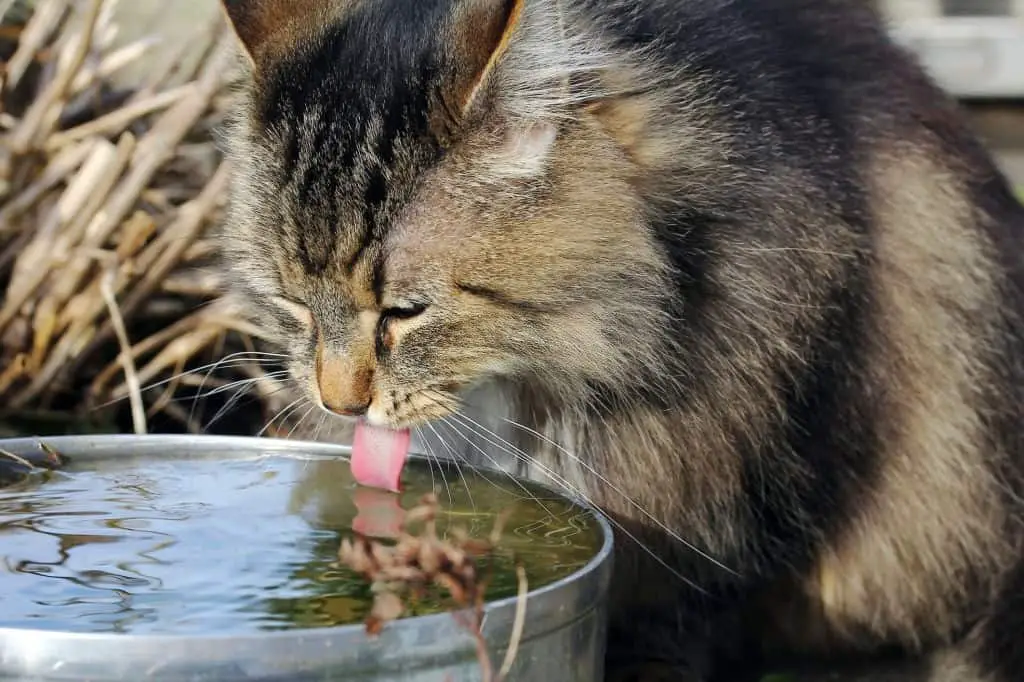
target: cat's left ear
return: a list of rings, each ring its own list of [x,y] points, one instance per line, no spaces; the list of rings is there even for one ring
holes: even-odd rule
[[[506,53],[522,23],[526,0],[464,0],[457,4],[453,24],[454,31],[453,52],[455,58],[452,93],[458,113],[462,116],[466,116],[478,100],[494,70]]]
[[[258,68],[264,65],[273,56],[289,52],[309,28],[326,19],[330,12],[332,0],[221,0],[221,6],[242,47],[253,65]]]

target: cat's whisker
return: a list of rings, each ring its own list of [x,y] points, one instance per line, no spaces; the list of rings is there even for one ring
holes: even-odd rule
[[[299,397],[277,412],[257,433],[255,437],[262,437],[265,432],[279,419],[284,419],[305,400],[305,397]]]
[[[199,431],[201,432],[208,429],[219,419],[238,403],[238,401],[254,387],[257,385],[259,380],[242,380],[221,388],[226,390],[230,387],[237,390],[227,402],[219,408],[218,412],[207,426]],[[265,401],[290,387],[282,385],[268,391],[262,392],[260,397]],[[194,396],[182,396],[177,398],[173,398],[167,401],[169,403],[178,403],[188,400],[193,400]]]
[[[467,444],[473,448],[489,461],[496,473],[501,473],[508,477],[524,494],[524,498],[535,501],[548,515],[553,515],[553,512],[531,491],[517,478],[502,468],[499,463],[492,455],[482,448],[458,428],[456,424],[449,420],[454,419],[458,420],[461,415],[457,412],[449,415],[447,419],[441,421],[445,423],[464,439]],[[458,421],[472,433],[474,429],[472,424]]]
[[[231,411],[242,397],[257,383],[243,380],[240,387],[237,388],[234,394],[219,408],[217,412],[205,428],[206,431],[215,423],[225,415]],[[286,388],[286,386],[282,386],[265,395],[267,397],[273,395]]]
[[[268,357],[257,351],[241,351],[225,356],[224,361],[230,360],[234,362],[242,361],[240,364],[245,364],[257,358]],[[211,373],[218,369],[222,364],[214,362],[205,375],[197,391],[201,391]],[[194,399],[190,409],[189,418],[192,418],[198,402],[198,398]]]
[[[739,574],[704,551],[684,539],[630,497],[618,486],[597,470],[583,459],[543,434],[529,427],[502,416],[502,420],[514,427],[525,431],[549,444],[597,479],[606,487],[620,496],[638,512],[651,522],[662,532],[716,566],[735,575]],[[480,428],[487,429],[481,425]]]
[[[483,479],[492,487],[502,492],[509,492],[508,488],[497,483],[488,476],[487,472],[492,469],[497,474],[508,479],[526,492],[522,495],[516,495],[516,499],[533,501],[544,507],[543,502],[531,492],[523,487],[521,483],[510,473],[501,469],[494,461],[494,466],[487,468],[477,467],[464,456],[441,439],[449,450],[452,459],[457,468],[468,491],[468,483],[459,462],[474,469],[475,474]],[[444,426],[453,431],[462,439],[468,441],[467,436],[460,431],[457,425],[450,422],[443,418],[435,423],[436,427]]]
[[[455,452],[447,443],[433,425],[428,421],[426,425],[437,438],[443,447],[452,455],[451,460],[457,472],[461,479],[469,500],[471,506],[475,511],[476,505],[458,458],[455,454]],[[439,458],[437,463],[442,470],[443,477],[443,466]],[[430,401],[431,399],[425,392],[424,397]]]
[[[202,429],[205,433],[218,421],[231,411],[238,403],[253,387],[258,386],[259,381],[247,380],[241,380],[232,384],[236,391],[222,404],[214,415]],[[261,398],[266,400],[289,388],[287,385],[280,385],[273,389],[262,393]],[[181,399],[186,400],[196,400],[196,396],[190,396]]]
[[[321,411],[320,418],[317,424],[312,433],[311,440],[315,442],[318,441],[319,436],[320,432],[329,416]]]
[[[510,455],[518,462],[527,466],[535,466],[570,494],[576,496],[588,504],[593,504],[583,491],[571,485],[566,479],[556,472],[538,461],[530,455],[499,436],[492,437],[480,429],[471,419],[460,413],[452,413],[443,422],[458,433],[472,446],[490,461],[496,471],[503,473],[520,486],[531,498],[539,503],[541,501],[530,493],[514,475],[505,471],[494,457],[474,443],[458,429],[451,419],[458,419],[462,425],[480,437],[487,443],[500,448],[503,453]]]
[[[229,361],[222,361],[205,365],[180,372],[173,375],[162,380],[150,383],[140,388],[144,392],[149,391],[183,379],[192,376],[203,374],[204,378],[208,378],[212,372],[220,370],[232,369],[245,366],[257,361],[252,359],[237,358]],[[198,386],[202,387],[203,382]]]
[[[313,411],[317,406],[311,402],[309,406],[303,414],[296,422],[288,432],[285,437],[286,440],[290,439],[292,435],[301,425],[305,420]]]
[[[461,463],[456,451],[452,448],[437,429],[433,423],[426,424],[436,436],[439,441],[449,454],[452,462],[463,484],[470,502],[471,507],[475,510],[476,505],[471,492],[470,487],[464,473]]]
[[[450,487],[445,476],[444,467],[437,455],[433,451],[428,441],[424,440],[423,443],[428,455],[428,465],[431,476],[431,489],[436,490],[436,483],[434,475],[434,468],[433,464],[437,463],[438,473],[447,492],[449,501],[449,505],[454,506],[454,502]]]
[[[180,380],[191,375],[197,375],[208,370],[213,371],[233,368],[260,361],[260,358],[238,358],[229,355],[217,361],[191,369],[176,373],[159,381],[149,383],[140,387],[140,392],[145,393]],[[101,409],[127,400],[128,396],[123,395],[95,405],[92,409]]]
[[[194,395],[177,397],[176,401],[205,399],[228,391],[243,386],[248,388],[262,381],[269,379],[279,379],[288,376],[288,370],[281,370],[279,371],[267,373],[261,376],[233,381],[204,392],[198,392]]]
[[[448,403],[452,403],[456,406],[462,406],[462,402],[457,396],[428,388],[422,390],[422,396],[437,406],[450,411],[449,418],[454,411]],[[460,463],[473,466],[466,458],[448,444],[435,429],[435,434],[451,455],[451,459],[459,474],[470,498],[471,504],[475,505],[469,491],[469,486]],[[508,472],[503,471],[497,462],[491,458],[492,465],[495,471],[504,475],[523,490],[525,494],[522,499],[528,499],[538,502],[543,508],[543,503],[538,499]],[[448,422],[443,418],[436,422],[438,426],[443,425],[455,431],[458,436],[473,445],[467,437],[459,431],[456,425]],[[502,490],[506,490],[478,470],[478,475],[484,478],[491,486]],[[433,424],[427,422],[427,426],[434,430]],[[430,394],[434,394],[439,397],[431,398]],[[486,458],[487,453],[481,452]]]
[[[556,485],[572,496],[595,508],[600,508],[585,492],[574,485],[567,479],[528,454],[498,436],[498,441],[490,439],[485,435],[478,432],[484,439],[507,453],[533,466],[546,476]],[[606,520],[617,530],[673,576],[696,591],[707,594],[704,588],[685,576],[672,566],[656,552],[628,530],[619,522],[609,515],[605,515]],[[467,441],[483,453],[482,449],[467,439]],[[493,462],[493,458],[484,453]]]

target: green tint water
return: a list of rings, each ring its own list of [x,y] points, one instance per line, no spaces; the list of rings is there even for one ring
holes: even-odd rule
[[[402,511],[416,505],[422,495],[434,489],[442,507],[439,535],[455,524],[482,538],[489,533],[500,510],[511,509],[488,597],[493,600],[517,594],[513,556],[524,565],[531,590],[549,584],[582,568],[596,553],[603,538],[592,514],[532,485],[528,490],[499,473],[475,474],[411,464],[403,477],[404,493],[396,495],[356,486],[346,461],[270,457],[224,461],[169,456],[158,461],[75,464],[52,476],[0,489],[0,626],[96,633],[171,634],[234,633],[362,623],[372,602],[367,583],[336,562],[341,540],[355,530],[386,539],[396,531]],[[429,613],[449,607],[442,600],[421,602],[414,613]]]

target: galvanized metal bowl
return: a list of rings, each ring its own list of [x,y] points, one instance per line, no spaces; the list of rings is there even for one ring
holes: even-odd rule
[[[387,682],[480,682],[482,678],[472,638],[449,613],[400,619],[389,624],[377,638],[368,637],[362,625],[261,632],[252,634],[195,636],[177,635],[87,634],[59,631],[0,628],[0,679],[38,682],[64,680],[79,682],[206,682],[305,682],[333,680]],[[509,682],[595,682],[602,679],[606,631],[606,597],[612,566],[612,532],[606,520],[595,510],[576,500],[572,501],[595,514],[604,542],[593,559],[582,569],[564,579],[528,592],[525,626]],[[275,456],[310,458],[348,458],[349,448],[342,446],[261,438],[159,435],[147,436],[63,436],[44,439],[46,443],[72,459],[71,469],[114,458],[142,462],[170,451],[177,457],[214,458],[223,460]],[[488,602],[483,632],[491,650],[501,656],[511,636],[517,599],[513,598]],[[20,456],[39,451],[38,439],[0,439],[1,449]]]

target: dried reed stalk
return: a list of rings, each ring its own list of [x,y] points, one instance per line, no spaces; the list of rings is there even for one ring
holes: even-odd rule
[[[114,427],[146,432],[155,415],[165,416],[159,428],[199,430],[205,425],[180,406],[177,390],[192,383],[174,375],[218,359],[218,354],[258,347],[260,335],[221,294],[222,281],[211,260],[215,253],[210,232],[222,216],[230,169],[210,133],[223,119],[234,74],[234,40],[218,14],[210,25],[196,27],[195,40],[178,51],[174,60],[155,65],[139,83],[126,86],[116,78],[123,67],[143,57],[159,38],[153,35],[115,48],[115,0],[37,0],[26,17],[4,20],[0,38],[0,282],[0,412],[51,410],[96,416],[98,406]],[[210,385],[225,386],[232,378],[261,379],[262,368],[248,361],[228,363],[211,378]],[[257,392],[261,397],[252,432],[282,403],[273,398],[280,386],[269,380]],[[0,10],[20,4],[4,2]],[[162,391],[146,391],[159,383]]]

